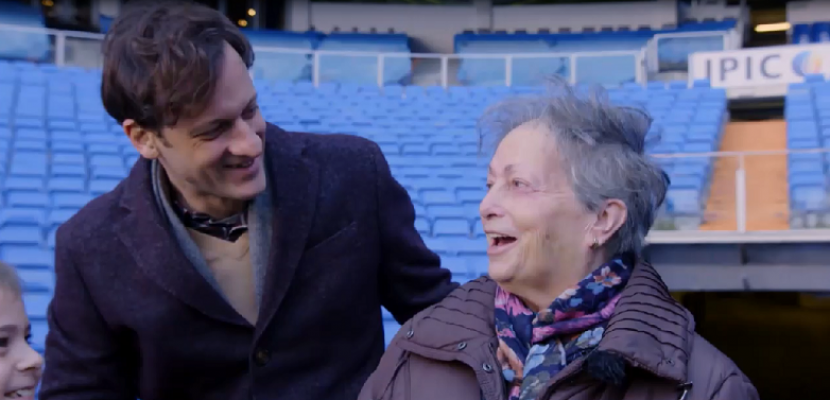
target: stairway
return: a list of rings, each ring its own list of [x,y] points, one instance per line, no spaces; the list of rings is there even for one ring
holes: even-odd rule
[[[771,230],[789,230],[789,206],[786,155],[755,155],[745,157],[747,213],[746,227],[748,231]],[[705,211],[704,222],[701,226],[700,230],[737,230],[736,205],[736,172],[738,168],[738,157],[722,157],[715,161],[710,192]],[[786,150],[786,122],[782,120],[752,122],[731,122],[726,125],[721,144],[720,151],[749,151]]]

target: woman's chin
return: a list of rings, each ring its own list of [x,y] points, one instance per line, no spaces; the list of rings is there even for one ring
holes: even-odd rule
[[[511,281],[515,275],[516,268],[514,266],[502,263],[495,263],[491,261],[488,268],[488,273],[489,277],[498,283],[506,283]]]

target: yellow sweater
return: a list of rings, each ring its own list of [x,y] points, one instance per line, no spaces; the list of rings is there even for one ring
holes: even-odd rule
[[[225,297],[236,311],[253,325],[257,323],[258,307],[255,292],[255,284],[253,267],[250,259],[249,238],[247,231],[235,242],[230,242],[197,231],[192,229],[188,229],[190,236],[200,249],[206,262]]]

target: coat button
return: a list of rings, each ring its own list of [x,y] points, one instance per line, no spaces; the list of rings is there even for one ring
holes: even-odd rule
[[[457,350],[462,350],[466,348],[467,346],[466,342],[462,342],[457,345]]]
[[[482,365],[482,369],[486,372],[491,372],[493,369],[491,365],[487,363],[485,363]]]
[[[406,332],[406,337],[408,338],[412,338],[414,334],[414,331],[411,329]]]
[[[254,360],[257,365],[261,367],[266,365],[270,360],[270,353],[268,350],[260,348],[256,351],[255,355]]]

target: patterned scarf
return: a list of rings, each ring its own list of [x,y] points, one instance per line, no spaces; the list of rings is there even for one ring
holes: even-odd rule
[[[181,204],[177,201],[173,201],[173,206],[180,218],[184,226],[214,237],[227,241],[236,242],[243,233],[247,232],[248,228],[247,219],[247,213],[243,212],[220,220],[215,220],[209,215],[191,210]]]
[[[601,266],[576,285],[563,293],[546,309],[537,314],[532,311],[516,296],[497,287],[495,302],[496,329],[500,345],[497,353],[505,378],[509,382],[509,400],[526,400],[538,398],[546,384],[569,363],[589,352],[599,343],[609,319],[631,274],[632,268],[626,265],[621,256]]]

